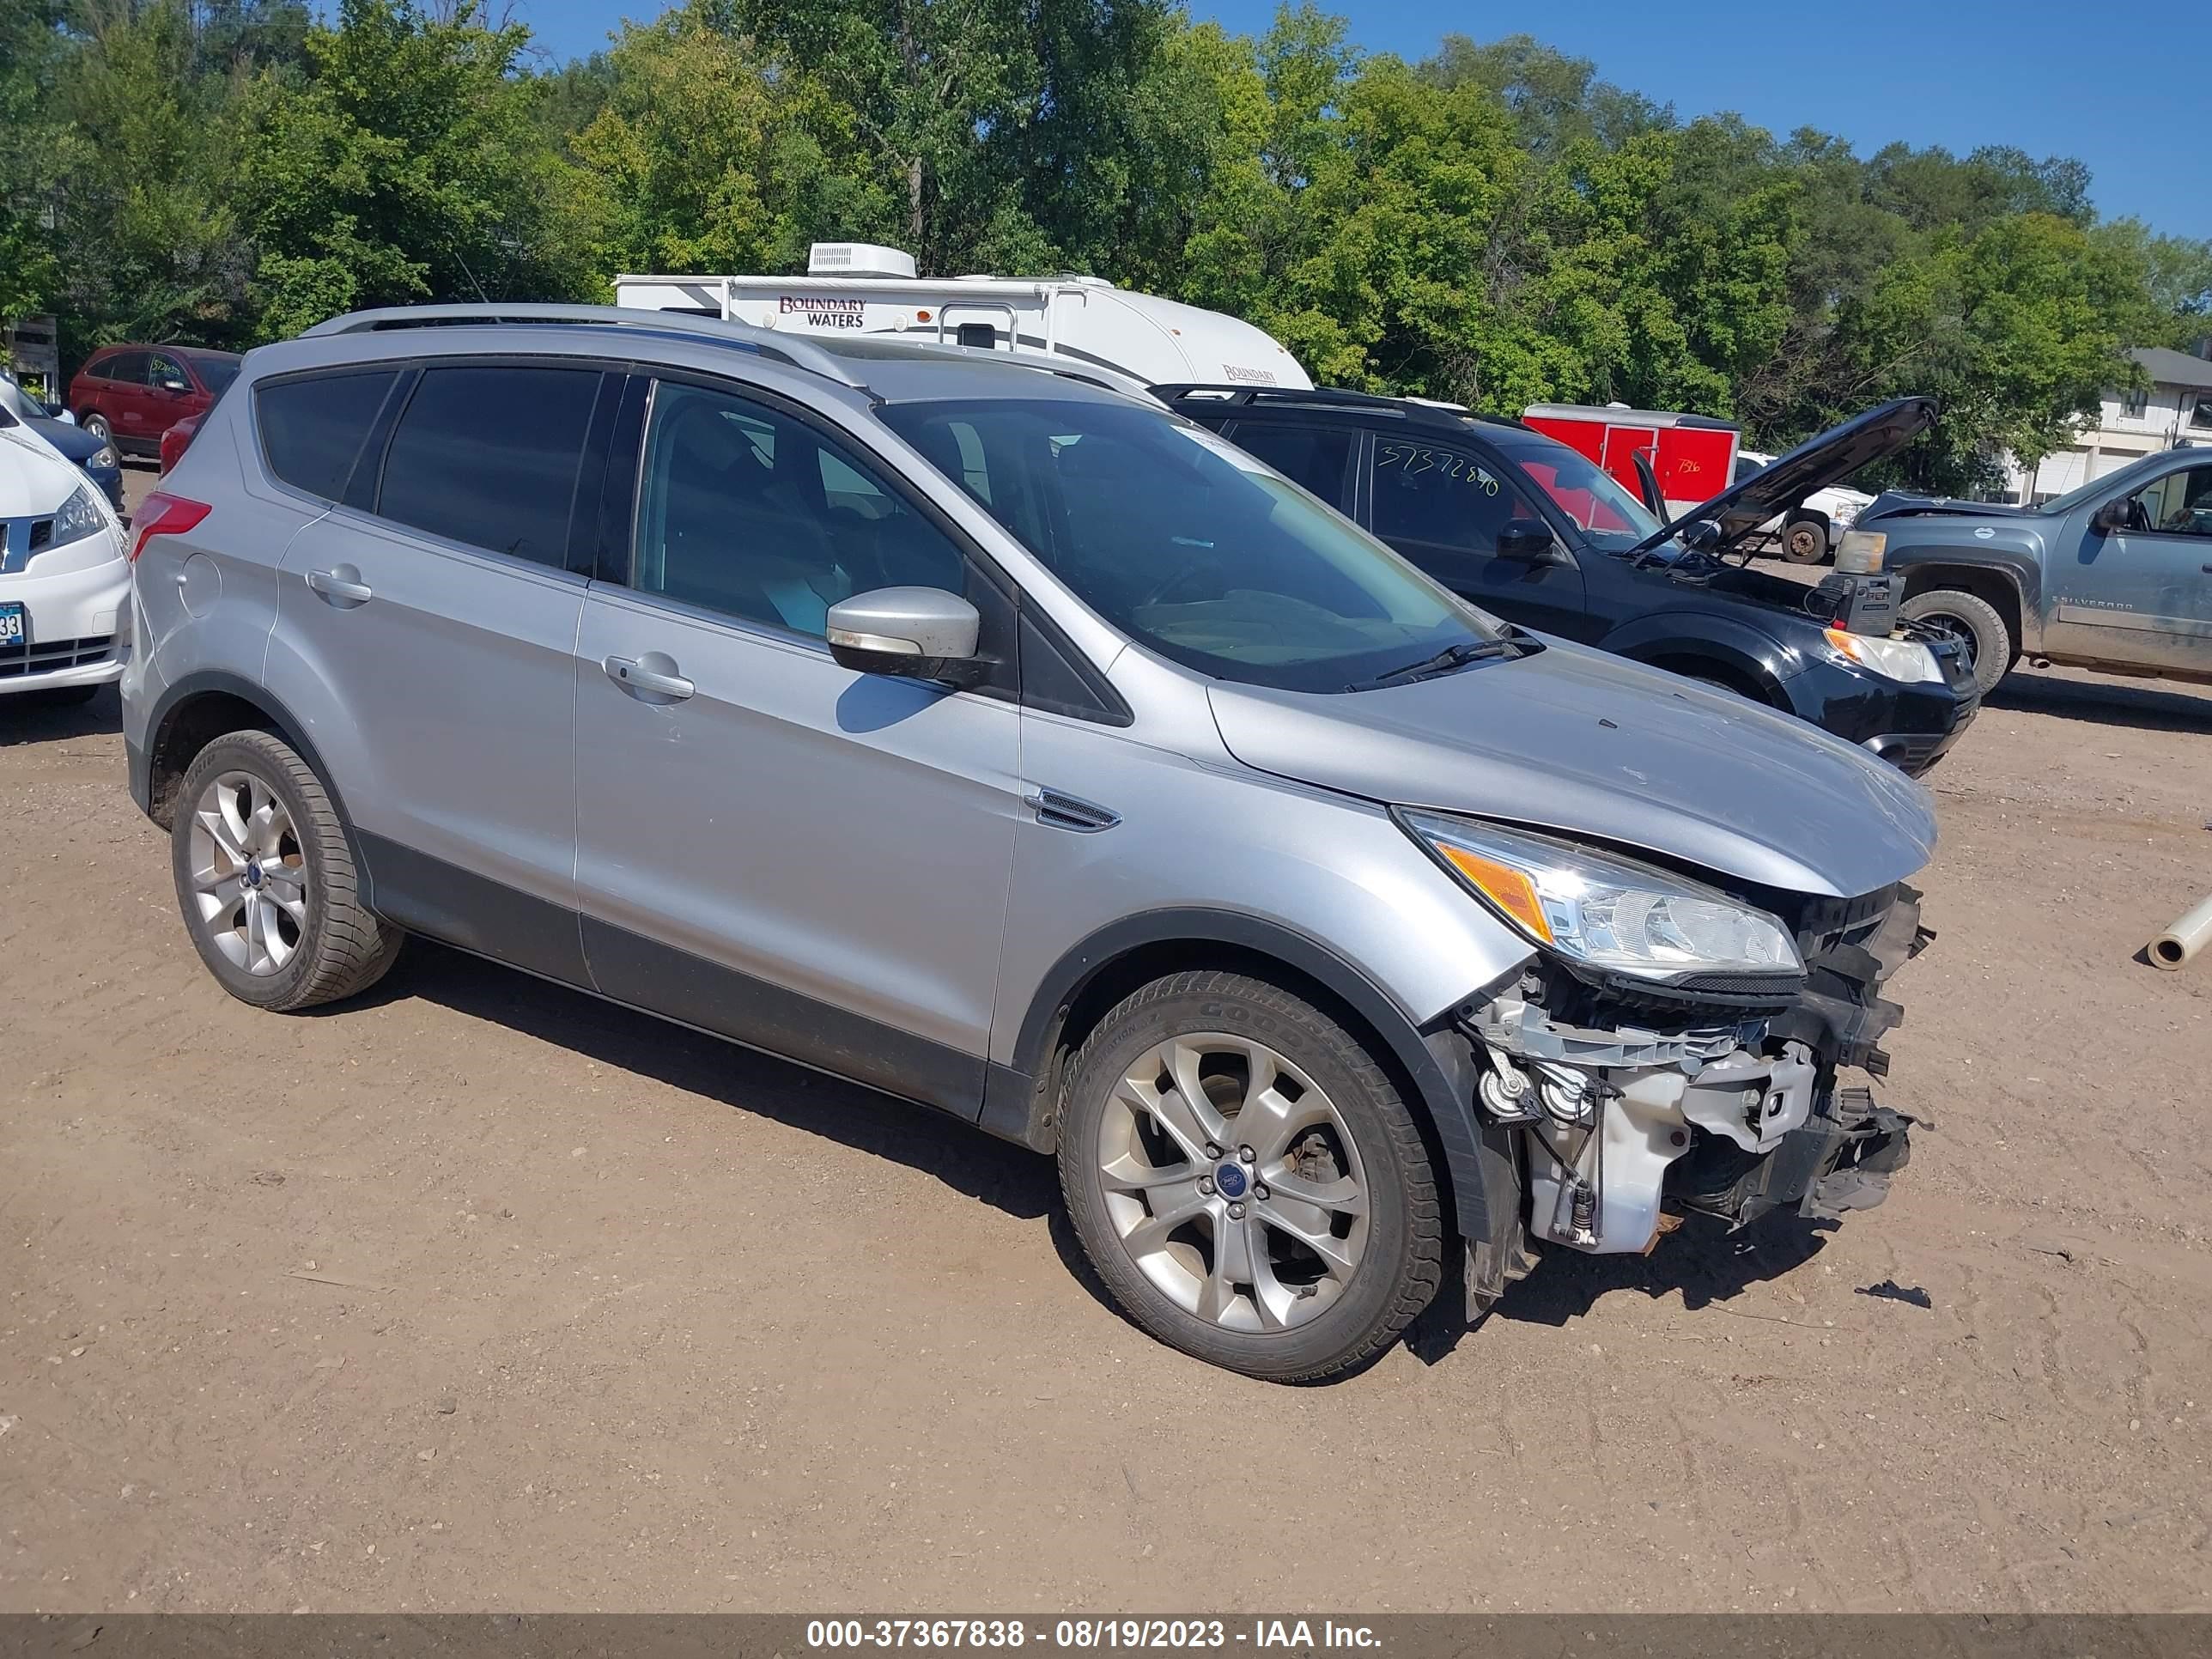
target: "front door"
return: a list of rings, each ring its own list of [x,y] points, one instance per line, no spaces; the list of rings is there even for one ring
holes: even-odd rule
[[[2094,507],[2080,508],[2068,519],[2051,554],[2045,648],[2060,654],[2147,668],[2212,675],[2212,458],[2189,465],[2179,456],[2172,469],[2124,499],[2124,527],[2101,532],[2089,526]]]
[[[1432,442],[1413,434],[1377,434],[1373,440],[1370,505],[1373,533],[1447,586],[1510,621],[1572,639],[1588,636],[1583,575],[1571,553],[1556,544],[1551,557],[1537,560],[1500,557],[1497,551],[1498,532],[1511,520],[1544,521],[1540,510],[1509,481],[1501,465],[1470,448]]]
[[[1009,699],[841,668],[823,643],[828,608],[841,599],[879,587],[915,585],[965,590],[971,574],[961,550],[854,449],[792,414],[732,387],[666,380],[655,386],[646,426],[628,585],[595,584],[586,605],[576,653],[578,880],[587,958],[597,986],[609,995],[895,1092],[974,1115],[980,1103],[1015,826],[1020,813],[1018,706]]]
[[[571,516],[597,406],[622,380],[591,368],[455,364],[428,367],[409,392],[382,460],[380,489],[302,527],[286,549],[265,679],[304,723],[331,769],[368,865],[373,906],[401,925],[571,982],[585,982],[574,888],[575,768],[574,647],[587,578],[568,569]]]

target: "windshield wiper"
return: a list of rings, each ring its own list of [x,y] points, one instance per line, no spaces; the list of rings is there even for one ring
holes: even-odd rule
[[[1362,684],[1347,689],[1355,690],[1440,676],[1474,662],[1519,652],[1522,647],[1517,640],[1500,639],[1460,641],[1426,659],[1384,672]]]

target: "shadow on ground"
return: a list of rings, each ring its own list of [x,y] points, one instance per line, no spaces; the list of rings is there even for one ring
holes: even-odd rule
[[[2201,734],[2212,734],[2212,690],[2199,693],[2185,688],[2166,690],[2149,685],[2116,684],[2106,679],[2080,680],[2034,674],[2014,673],[2000,682],[1986,700],[1990,708],[2029,712],[2090,723]]]
[[[91,701],[73,704],[55,704],[37,693],[0,693],[0,748],[112,734],[120,730],[120,701],[113,685],[101,687]]]
[[[385,981],[345,1009],[419,998],[572,1050],[598,1061],[913,1168],[1020,1219],[1037,1219],[1054,1208],[1056,1185],[1052,1164],[953,1118],[424,941],[415,939]]]

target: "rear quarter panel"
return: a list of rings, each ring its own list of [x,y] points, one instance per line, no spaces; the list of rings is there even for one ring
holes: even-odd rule
[[[244,412],[250,400],[241,397],[212,411],[198,436],[161,485],[164,492],[210,505],[209,515],[186,534],[158,536],[149,541],[132,569],[138,632],[135,659],[124,681],[126,737],[141,746],[157,735],[144,728],[165,689],[196,673],[222,673],[257,684],[263,681],[267,648],[276,611],[276,582],[283,551],[301,527],[320,515],[319,506],[281,492],[264,481]]]

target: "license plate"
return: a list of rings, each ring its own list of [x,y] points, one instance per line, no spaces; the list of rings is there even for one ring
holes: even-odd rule
[[[27,635],[27,625],[23,604],[18,603],[0,604],[0,648],[25,646]]]

